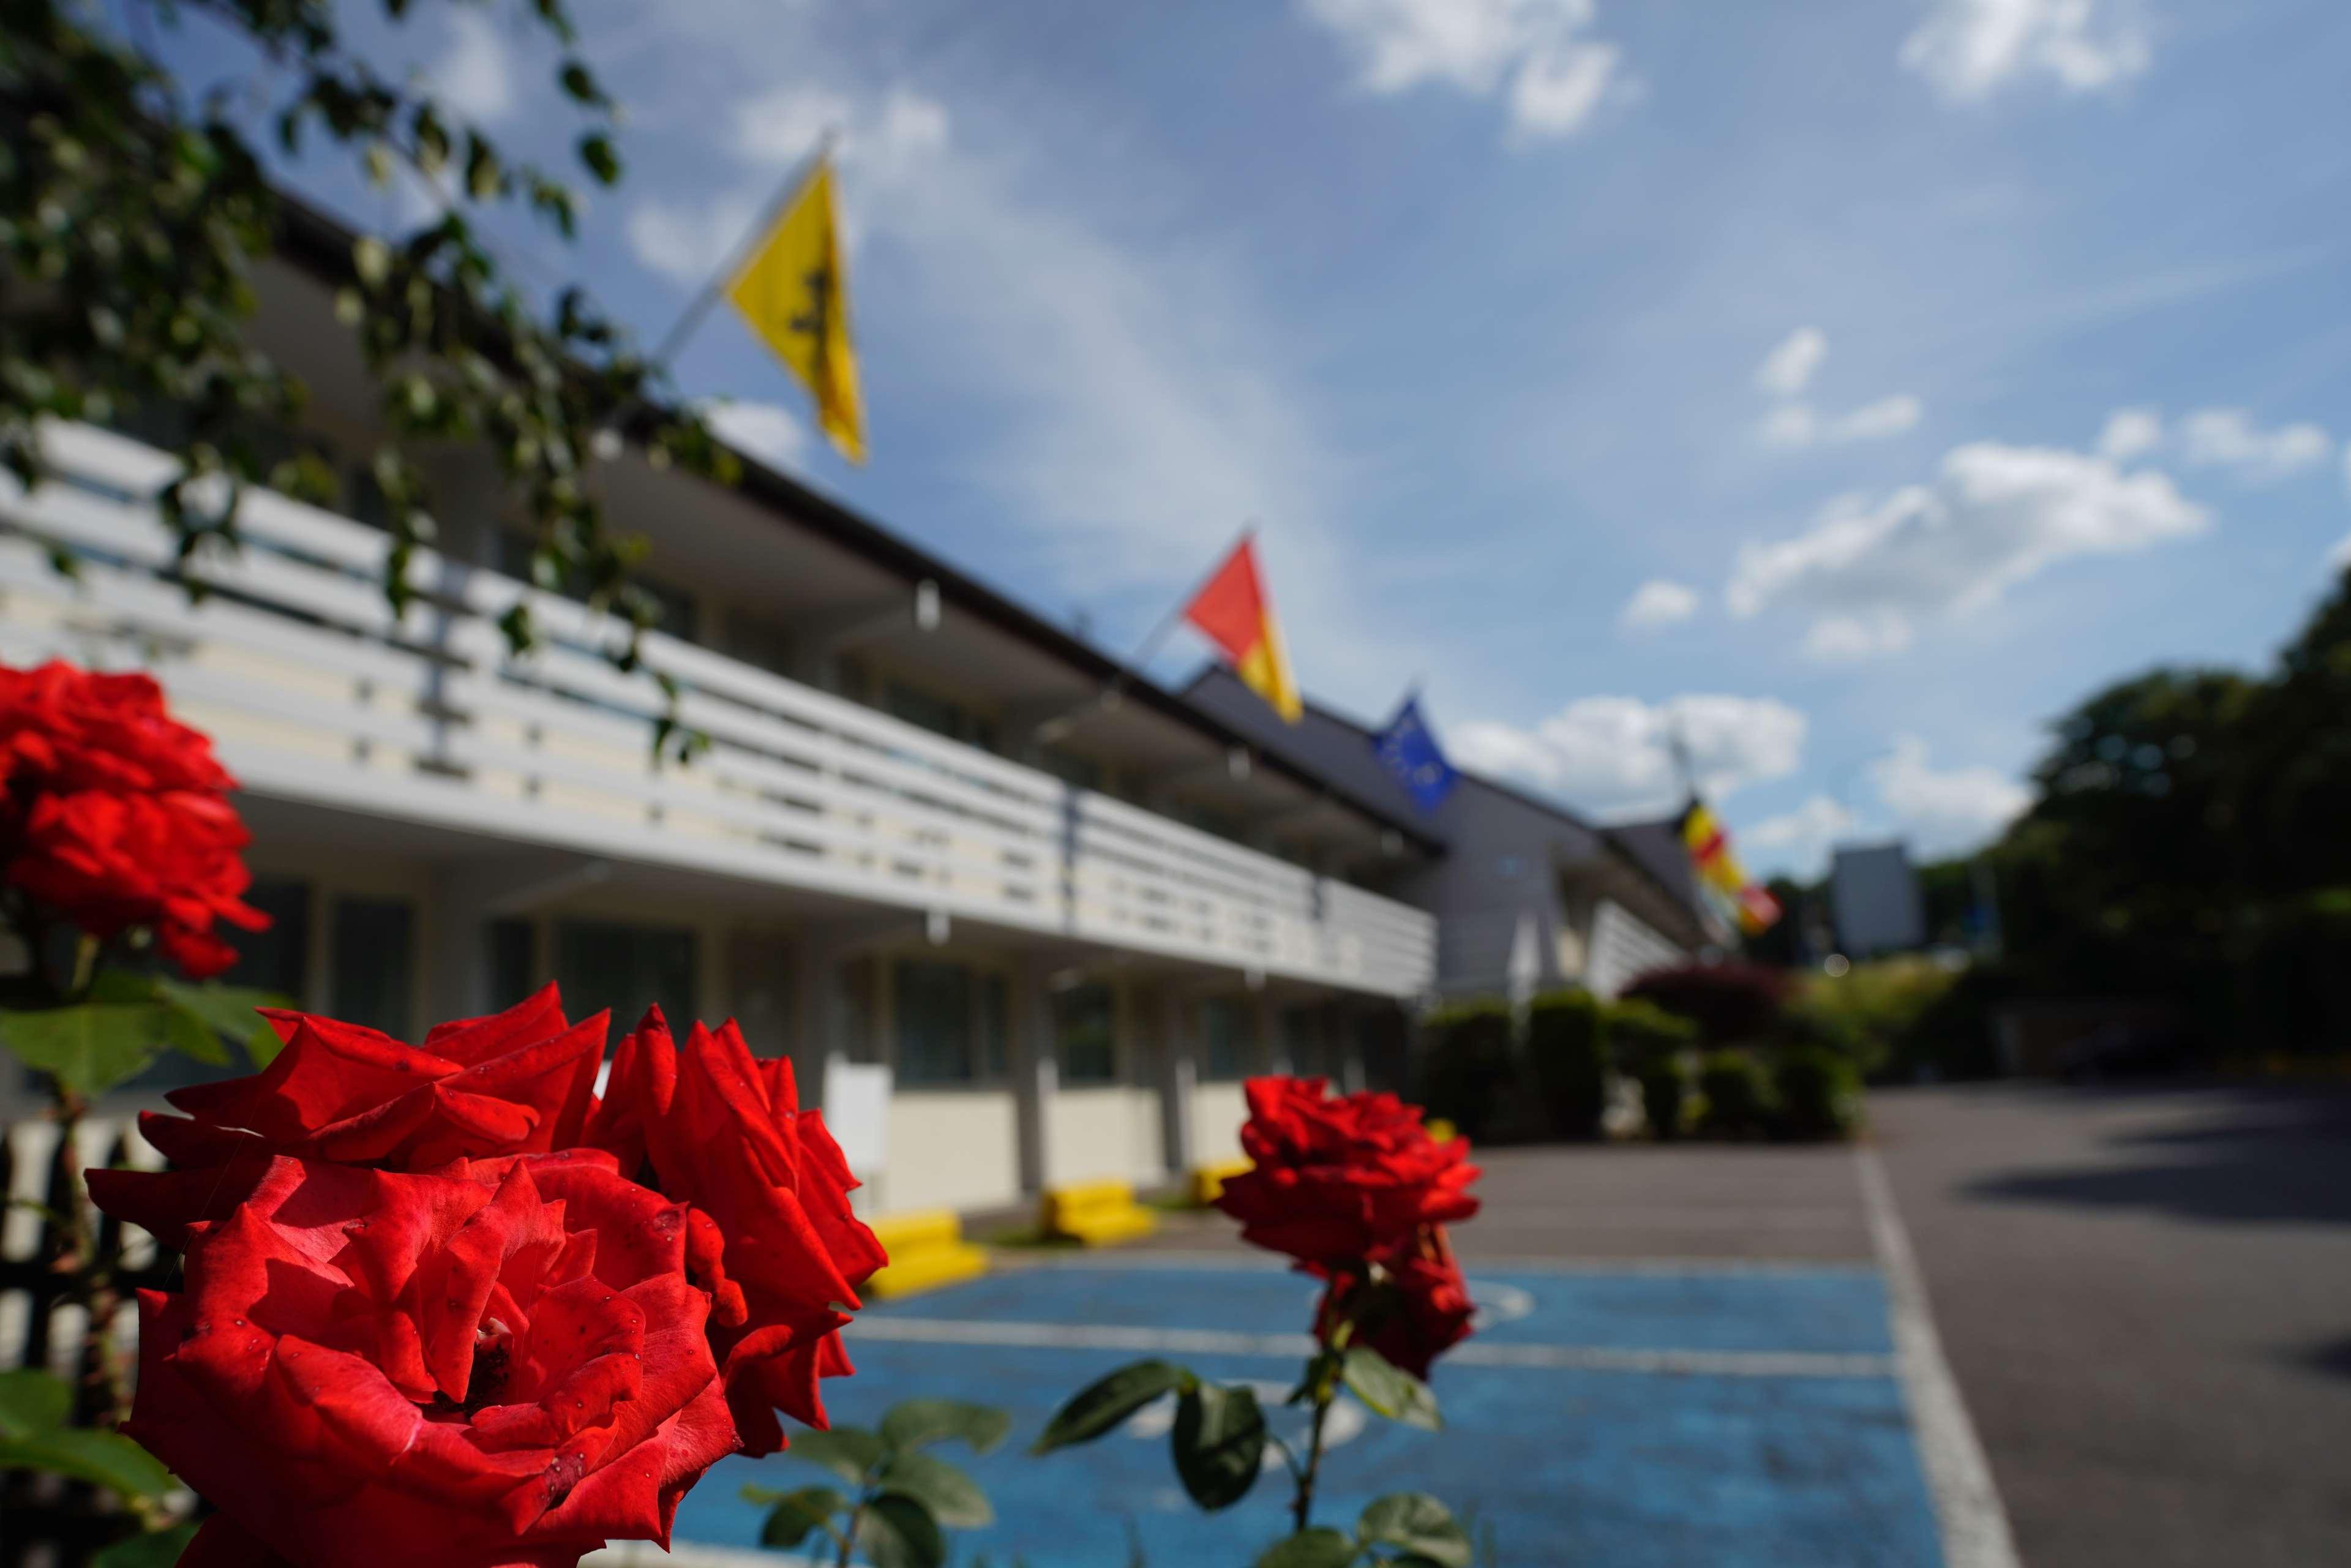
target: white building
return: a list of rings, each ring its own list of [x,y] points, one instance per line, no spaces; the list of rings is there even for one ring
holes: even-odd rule
[[[461,449],[433,465],[442,551],[414,563],[415,604],[394,615],[379,584],[386,536],[362,520],[256,493],[242,509],[243,553],[201,559],[202,603],[173,580],[173,543],[149,500],[174,463],[127,435],[76,427],[54,433],[57,483],[0,492],[0,660],[151,668],[242,781],[258,903],[277,917],[235,977],[414,1040],[432,1020],[489,1010],[554,977],[575,1016],[609,1005],[620,1029],[656,999],[676,1019],[737,1017],[760,1053],[789,1052],[812,1096],[828,1056],[888,1064],[895,1072],[876,1206],[987,1207],[1067,1181],[1113,1176],[1147,1181],[1235,1153],[1242,1075],[1280,1066],[1361,1081],[1369,1059],[1400,1061],[1406,1010],[1436,980],[1437,921],[1379,891],[1426,864],[1437,847],[1413,820],[1262,748],[1199,707],[1150,685],[1098,706],[1113,666],[1095,651],[845,509],[755,464],[731,491],[624,455],[596,472],[616,528],[646,535],[669,626],[646,639],[647,659],[684,685],[684,717],[715,743],[687,768],[652,765],[654,684],[617,673],[597,651],[611,630],[508,574],[528,545],[486,458]],[[283,258],[263,268],[256,342],[309,382],[314,415],[298,438],[341,464],[372,449],[375,391],[330,303],[349,237],[297,213]],[[511,660],[496,622],[524,600],[549,643]],[[53,545],[81,553],[78,582],[51,570]],[[1080,716],[1052,747],[1034,738],[1045,720]]]

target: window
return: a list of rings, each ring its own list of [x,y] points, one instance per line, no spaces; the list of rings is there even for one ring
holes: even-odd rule
[[[556,925],[556,973],[569,1018],[584,1018],[609,1007],[616,1031],[632,1029],[648,1006],[658,1004],[681,1040],[697,1019],[698,946],[695,935],[691,929],[569,919]]]
[[[957,962],[905,959],[891,965],[895,1078],[904,1086],[959,1084],[1003,1079],[1008,1070],[1010,1012],[1008,983],[1002,974],[978,971]]]
[[[1325,1057],[1321,1036],[1311,1010],[1303,1007],[1282,1009],[1279,1021],[1282,1047],[1289,1072],[1298,1076],[1335,1076]]]
[[[1207,1081],[1235,1081],[1249,1074],[1256,1053],[1255,1031],[1248,1005],[1238,998],[1210,998],[1199,1004],[1203,1054],[1201,1077]]]
[[[1044,770],[1066,783],[1083,789],[1102,792],[1104,789],[1104,770],[1101,763],[1092,758],[1072,755],[1054,748],[1045,748],[1039,759]]]
[[[494,919],[486,923],[486,935],[489,956],[490,1006],[494,1011],[517,1004],[537,988],[539,980],[537,948],[537,931],[531,920],[509,917]]]
[[[332,908],[330,959],[331,1006],[337,1019],[371,1027],[402,1040],[410,1038],[414,973],[414,913],[406,901],[339,896]]]
[[[298,1007],[307,999],[311,891],[309,883],[289,879],[260,879],[250,884],[244,901],[270,917],[270,926],[252,933],[224,925],[214,926],[238,952],[235,964],[220,977],[225,984],[264,990],[289,999]]]
[[[1051,999],[1061,1082],[1067,1085],[1115,1083],[1118,1074],[1114,997],[1110,986],[1089,982],[1058,992]]]
[[[947,738],[987,749],[995,748],[994,727],[956,702],[892,678],[883,682],[882,707],[894,717]]]

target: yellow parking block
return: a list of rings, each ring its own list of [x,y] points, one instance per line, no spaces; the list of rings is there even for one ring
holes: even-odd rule
[[[1156,1227],[1155,1216],[1135,1203],[1131,1183],[1108,1179],[1050,1189],[1043,1196],[1040,1228],[1049,1236],[1078,1240],[1089,1247],[1113,1245],[1150,1234]]]
[[[893,1298],[966,1281],[986,1272],[990,1263],[986,1250],[962,1240],[960,1219],[953,1211],[942,1208],[905,1211],[876,1218],[869,1224],[891,1260],[869,1280],[862,1293],[879,1299]]]

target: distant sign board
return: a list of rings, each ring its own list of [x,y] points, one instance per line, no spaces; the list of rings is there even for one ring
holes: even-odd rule
[[[1831,896],[1840,947],[1849,954],[1863,955],[1923,946],[1926,936],[1923,905],[1917,879],[1901,842],[1840,848],[1834,852],[1830,878]]]

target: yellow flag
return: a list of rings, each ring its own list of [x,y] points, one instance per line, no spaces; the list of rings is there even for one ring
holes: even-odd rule
[[[746,321],[808,389],[814,400],[820,427],[845,457],[862,465],[867,453],[855,356],[849,328],[848,304],[831,161],[822,157],[768,235],[728,286],[727,296]]]

